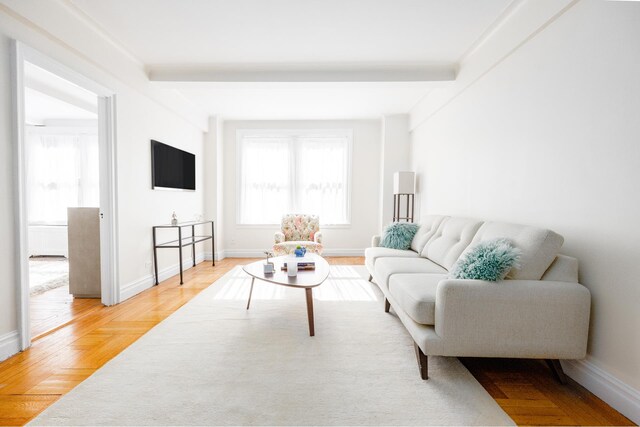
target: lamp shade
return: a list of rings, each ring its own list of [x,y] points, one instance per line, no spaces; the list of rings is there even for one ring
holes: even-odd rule
[[[415,172],[405,171],[394,172],[394,187],[393,194],[415,194]]]

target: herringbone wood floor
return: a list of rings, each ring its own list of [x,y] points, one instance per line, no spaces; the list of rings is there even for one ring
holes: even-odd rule
[[[153,327],[235,266],[253,261],[246,259],[226,259],[213,266],[207,261],[185,272],[184,286],[179,286],[178,278],[174,277],[114,307],[104,307],[100,305],[77,312],[68,323],[38,338],[28,350],[0,363],[0,425],[23,425],[85,379]],[[463,362],[478,380],[509,415],[520,425],[634,425],[630,421],[574,382],[564,386],[555,381],[544,364],[534,361],[487,359],[464,359]],[[328,257],[329,263],[346,265],[363,264],[363,258],[346,257],[334,258]]]
[[[37,337],[48,332],[57,327],[81,316],[86,312],[101,306],[100,300],[91,298],[83,299],[74,299],[69,293],[69,289],[67,286],[50,290],[41,294],[30,296],[30,307],[31,333],[32,337]]]

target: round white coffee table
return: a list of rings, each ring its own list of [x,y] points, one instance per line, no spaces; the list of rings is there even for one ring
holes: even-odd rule
[[[287,271],[281,270],[283,264],[294,260],[294,258],[287,256],[283,256],[271,258],[275,266],[275,272],[272,274],[264,274],[263,270],[264,260],[253,262],[242,267],[245,272],[252,277],[250,292],[247,307],[247,311],[249,308],[255,279],[257,279],[283,286],[305,289],[308,319],[310,336],[314,336],[314,327],[313,300],[312,289],[320,285],[325,281],[329,274],[329,265],[325,259],[318,255],[314,254],[308,254],[304,257],[304,261],[315,261],[315,270],[298,270],[297,276],[291,277],[287,276]]]

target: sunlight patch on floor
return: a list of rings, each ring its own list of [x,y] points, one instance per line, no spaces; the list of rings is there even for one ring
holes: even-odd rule
[[[369,282],[352,266],[331,266],[329,276],[323,284],[313,289],[314,299],[320,301],[378,301],[379,297],[375,289],[375,285]],[[251,277],[240,268],[236,268],[228,273],[229,278],[221,287],[214,297],[215,300],[248,300],[251,281]],[[256,279],[251,300],[278,300],[285,299],[288,293],[299,292],[303,290],[277,285]]]
[[[375,291],[375,285],[369,282],[352,266],[331,266],[329,276],[325,282],[314,290],[314,299],[321,301],[377,301],[378,297]]]

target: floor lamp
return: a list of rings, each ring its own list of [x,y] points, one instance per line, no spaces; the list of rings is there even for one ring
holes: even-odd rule
[[[394,197],[393,218],[393,222],[398,222],[402,220],[409,222],[414,222],[414,206],[415,184],[415,172],[404,171],[400,171],[394,173]],[[402,199],[406,199],[406,208],[403,216],[401,216],[401,207],[403,203]]]

